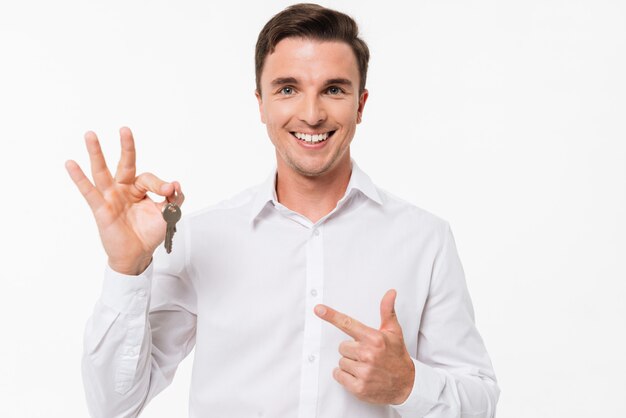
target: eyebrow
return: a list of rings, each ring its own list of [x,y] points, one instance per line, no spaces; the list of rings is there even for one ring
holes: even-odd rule
[[[297,84],[297,80],[295,78],[291,77],[281,77],[274,79],[271,83],[272,86],[278,86],[288,84]]]
[[[281,77],[274,79],[271,83],[272,86],[279,86],[289,84],[298,84],[297,78],[292,77]],[[325,86],[332,85],[342,85],[348,87],[352,87],[352,83],[349,79],[341,78],[333,78],[325,81]]]
[[[349,79],[341,78],[334,78],[326,81],[325,85],[342,85],[348,87],[352,87],[352,83]]]

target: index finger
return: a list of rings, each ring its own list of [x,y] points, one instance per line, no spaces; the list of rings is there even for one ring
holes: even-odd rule
[[[171,183],[174,187],[174,191],[172,195],[166,197],[167,202],[178,204],[176,205],[181,206],[185,199],[185,197],[183,193],[179,182],[178,181],[174,181]]]
[[[357,341],[365,340],[374,330],[355,319],[347,315],[333,309],[325,305],[320,304],[315,307],[314,311],[320,318],[330,323],[348,335],[352,337]]]

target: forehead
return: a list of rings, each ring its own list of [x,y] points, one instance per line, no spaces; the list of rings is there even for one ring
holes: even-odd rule
[[[323,82],[328,79],[335,78],[342,78],[351,79],[357,86],[359,75],[358,66],[355,55],[348,43],[337,41],[324,41],[300,38],[287,38],[282,40],[277,44],[273,53],[269,54],[266,58],[261,78],[261,83],[265,84],[278,77],[292,77],[303,83],[310,83]]]

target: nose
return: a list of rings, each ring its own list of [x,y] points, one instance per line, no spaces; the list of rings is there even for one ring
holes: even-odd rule
[[[311,126],[315,126],[321,124],[326,120],[327,116],[326,110],[322,101],[321,98],[316,95],[314,96],[304,97],[302,101],[301,108],[299,114],[300,120],[301,120]]]

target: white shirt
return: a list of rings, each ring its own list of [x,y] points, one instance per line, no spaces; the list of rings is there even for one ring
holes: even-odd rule
[[[139,276],[125,276],[106,268],[102,294],[86,327],[83,378],[91,417],[136,417],[148,401],[171,382],[178,364],[195,347],[189,411],[190,418],[270,417],[275,418],[494,417],[499,391],[491,363],[474,322],[472,304],[448,222],[379,190],[355,163],[346,193],[332,212],[315,223],[279,204],[275,192],[275,172],[262,184],[216,206],[184,217],[178,225],[171,255],[159,250],[147,270]],[[351,338],[316,316],[312,307],[321,302],[376,329],[380,326],[379,306],[386,290],[397,289],[396,311],[416,372],[412,393],[401,406],[371,405],[356,398],[332,378],[332,371],[340,361],[339,344]]]

